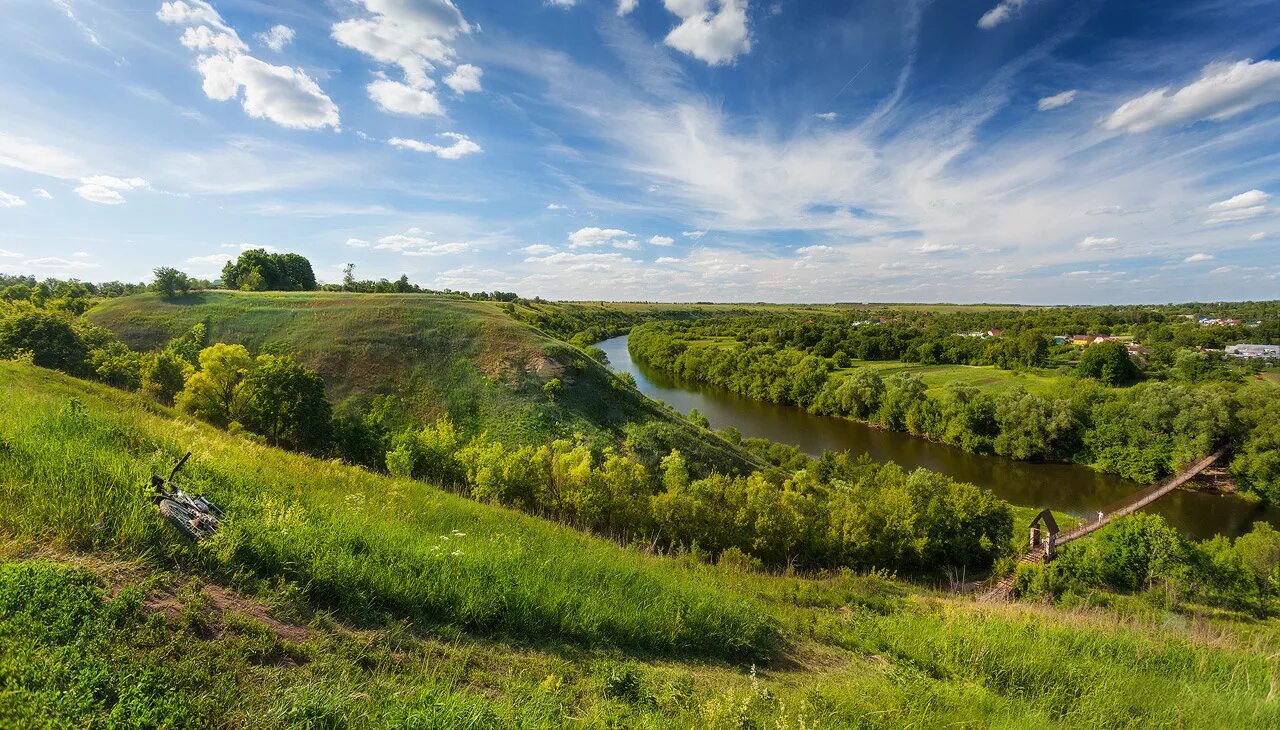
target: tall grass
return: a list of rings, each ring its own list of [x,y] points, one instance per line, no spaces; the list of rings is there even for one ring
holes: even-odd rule
[[[377,621],[383,614],[532,641],[568,641],[590,646],[615,646],[665,654],[763,659],[779,642],[776,626],[751,600],[711,589],[662,568],[660,561],[518,513],[480,505],[416,482],[393,479],[248,443],[121,393],[26,366],[0,362],[0,395],[11,414],[0,422],[0,532],[62,541],[73,547],[108,547],[194,560],[228,575],[295,582],[319,605],[339,610],[356,621]],[[232,516],[215,541],[198,547],[185,544],[145,501],[142,487],[151,473],[161,473],[187,449],[196,454],[182,475],[186,488],[208,495]]]

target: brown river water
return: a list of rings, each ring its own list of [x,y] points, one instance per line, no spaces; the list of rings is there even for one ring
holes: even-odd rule
[[[907,468],[924,467],[989,489],[1014,505],[1045,507],[1088,519],[1143,488],[1142,484],[1073,464],[1023,462],[996,456],[977,455],[898,432],[881,431],[846,419],[812,415],[799,408],[751,400],[719,388],[679,381],[632,361],[625,335],[598,343],[615,371],[633,374],[641,392],[686,414],[694,407],[706,415],[714,429],[733,427],[748,437],[762,437],[777,442],[794,445],[815,456],[823,452],[848,450],[868,454],[877,461],[893,461]],[[1147,507],[1192,538],[1201,539],[1220,534],[1234,536],[1247,532],[1254,521],[1266,521],[1280,528],[1280,508],[1259,505],[1237,497],[1178,490]]]

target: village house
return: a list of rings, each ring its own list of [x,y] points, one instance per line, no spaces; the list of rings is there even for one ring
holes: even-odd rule
[[[1088,335],[1073,335],[1070,340],[1071,344],[1082,347],[1108,341],[1115,341],[1117,338],[1109,336],[1088,334]]]
[[[1234,345],[1228,345],[1225,349],[1225,353],[1229,356],[1240,358],[1253,359],[1257,358],[1274,359],[1280,359],[1280,345],[1252,344],[1238,344]]]

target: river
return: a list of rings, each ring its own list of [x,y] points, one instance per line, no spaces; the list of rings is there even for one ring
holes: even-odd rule
[[[1074,464],[1034,463],[973,454],[902,433],[882,431],[845,419],[812,415],[802,409],[743,398],[727,390],[693,383],[680,383],[665,374],[639,365],[629,355],[626,335],[598,343],[615,371],[632,374],[641,392],[686,414],[694,407],[707,416],[713,428],[734,427],[745,436],[766,438],[776,442],[795,445],[814,457],[825,451],[849,450],[870,455],[876,461],[893,461],[907,468],[925,467],[989,489],[1014,505],[1050,508],[1087,519],[1143,488],[1138,483]],[[1262,506],[1236,497],[1177,490],[1148,507],[1193,539],[1202,539],[1218,534],[1235,536],[1248,531],[1253,522],[1264,520],[1280,527],[1280,508]]]

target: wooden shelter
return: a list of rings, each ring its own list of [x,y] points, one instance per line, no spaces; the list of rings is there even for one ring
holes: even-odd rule
[[[1044,546],[1045,555],[1048,559],[1053,557],[1058,535],[1060,530],[1050,510],[1046,509],[1037,514],[1030,524],[1030,549],[1036,550]]]

